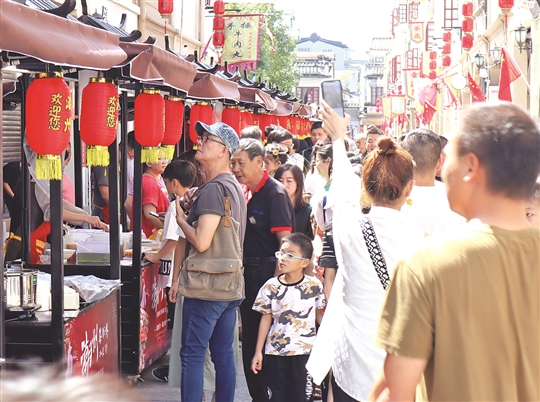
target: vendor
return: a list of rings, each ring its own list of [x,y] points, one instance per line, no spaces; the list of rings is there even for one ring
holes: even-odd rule
[[[153,164],[147,163],[144,166],[144,172],[142,178],[142,228],[147,238],[149,238],[158,230],[163,228],[163,218],[158,218],[152,215],[153,212],[164,216],[169,206],[169,202],[167,190],[164,182],[161,176],[167,166],[169,161],[166,159],[159,159],[157,163]]]

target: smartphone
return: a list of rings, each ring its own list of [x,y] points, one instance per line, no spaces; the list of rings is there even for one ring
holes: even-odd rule
[[[344,107],[341,80],[330,80],[328,81],[323,81],[321,84],[322,96],[326,103],[339,115],[343,117],[345,116],[345,112]]]
[[[159,219],[162,217],[158,214],[158,213],[154,211],[150,211],[149,214]]]

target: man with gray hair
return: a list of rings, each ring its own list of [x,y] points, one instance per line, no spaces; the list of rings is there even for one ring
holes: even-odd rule
[[[259,290],[276,272],[276,261],[275,252],[279,251],[281,240],[294,231],[294,208],[285,188],[281,183],[271,177],[267,170],[263,168],[264,147],[261,142],[248,138],[240,140],[239,148],[233,155],[231,162],[232,171],[238,181],[247,186],[251,194],[247,207],[247,219],[246,234],[244,242],[244,274],[246,290],[246,297],[240,308],[242,319],[242,350],[245,376],[250,394],[254,401],[266,401],[268,397],[263,372],[256,375],[251,371],[251,362],[255,352],[261,315],[252,309],[256,297]]]
[[[465,223],[465,219],[451,210],[449,205],[444,183],[435,180],[436,174],[442,165],[441,142],[438,135],[430,130],[421,128],[413,130],[406,135],[401,144],[403,148],[410,153],[415,163],[414,174],[414,185],[408,200],[401,210],[414,224],[430,235],[460,228]]]

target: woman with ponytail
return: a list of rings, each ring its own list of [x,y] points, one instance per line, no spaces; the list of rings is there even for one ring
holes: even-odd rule
[[[307,366],[316,383],[320,383],[331,367],[333,372],[332,386],[335,401],[367,400],[370,389],[382,368],[386,353],[381,349],[375,348],[374,344],[380,308],[391,277],[393,266],[408,251],[421,241],[424,235],[422,231],[412,226],[400,212],[410,193],[413,185],[413,162],[411,156],[390,137],[380,136],[375,149],[365,157],[362,172],[362,185],[364,194],[370,198],[372,207],[368,215],[362,215],[360,203],[360,188],[355,187],[354,172],[345,151],[344,139],[349,117],[341,118],[323,101],[324,108],[321,112],[325,130],[333,140],[333,176],[331,192],[334,201],[333,216],[334,241],[339,269],[332,289],[331,296],[314,348]]]

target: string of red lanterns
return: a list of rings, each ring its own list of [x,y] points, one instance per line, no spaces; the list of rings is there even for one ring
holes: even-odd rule
[[[165,106],[164,99],[161,95],[159,90],[153,89],[145,89],[136,97],[135,102],[134,128],[136,141],[142,146],[141,153],[141,162],[153,164],[159,162],[159,153],[158,148],[164,136],[165,122]]]
[[[216,51],[219,52],[221,51],[224,45],[225,39],[224,31],[225,27],[225,24],[223,16],[225,11],[225,4],[223,0],[215,0],[213,8],[214,13],[213,26],[214,33],[213,34],[213,45]]]
[[[71,92],[63,77],[63,73],[56,73],[41,73],[30,85],[27,91],[26,107],[27,111],[25,116],[27,142],[31,149],[38,154],[36,162],[36,180],[62,180],[62,168],[61,155],[69,143],[72,121],[72,103]]]
[[[443,54],[442,61],[442,66],[445,67],[449,67],[451,64],[451,47],[452,35],[451,31],[447,31],[443,33],[443,41],[444,43],[442,53]]]
[[[109,166],[109,157],[108,146],[114,142],[117,132],[119,102],[118,99],[118,91],[110,79],[93,77],[82,91],[80,125],[80,134],[81,138],[87,146],[86,159],[87,166]]]
[[[462,7],[462,13],[464,17],[462,24],[462,30],[463,34],[462,39],[462,48],[467,51],[471,49],[473,45],[474,39],[472,33],[474,29],[474,24],[472,16],[473,14],[473,6],[472,2],[468,1],[468,2],[464,3]]]
[[[437,52],[433,51],[430,51],[429,54],[430,60],[429,65],[429,69],[430,69],[428,77],[433,80],[436,79],[437,75]]]

